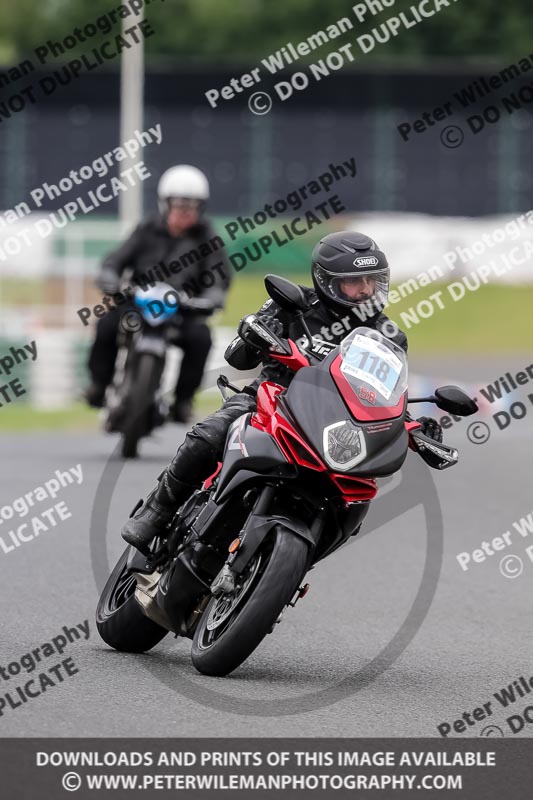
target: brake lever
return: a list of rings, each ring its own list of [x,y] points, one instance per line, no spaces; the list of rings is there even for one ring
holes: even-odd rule
[[[281,338],[268,328],[269,327],[254,315],[250,315],[242,320],[250,331],[260,340],[262,344],[268,346],[268,352],[276,353],[276,348],[279,353],[285,355],[290,355],[292,352],[287,340]],[[261,349],[261,345],[255,341],[252,346],[255,346]]]

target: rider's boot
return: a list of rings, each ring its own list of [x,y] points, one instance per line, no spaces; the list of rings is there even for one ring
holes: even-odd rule
[[[149,545],[156,536],[164,536],[167,527],[179,507],[190,497],[197,487],[179,480],[169,467],[163,472],[155,489],[150,493],[140,509],[124,525],[121,532],[122,538],[145,555],[149,555]]]

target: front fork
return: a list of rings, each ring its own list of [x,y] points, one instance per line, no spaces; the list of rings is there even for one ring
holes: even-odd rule
[[[322,531],[326,514],[325,507],[320,508],[310,528],[301,521],[272,513],[272,504],[277,488],[277,484],[270,484],[261,491],[243,528],[229,546],[229,554],[223,567],[211,584],[211,591],[214,596],[234,591],[236,578],[242,573],[259,548],[266,537],[276,525],[283,524],[291,533],[304,539],[309,544],[309,556],[306,570],[309,569],[317,543]]]
[[[237,558],[243,561],[243,551],[241,551],[247,536],[257,527],[255,523],[257,516],[266,514],[271,505],[277,487],[273,484],[267,484],[257,498],[244,526],[229,546],[229,554],[223,567],[211,584],[211,592],[213,596],[217,596],[235,591],[236,571],[232,568]],[[239,572],[239,574],[254,553],[249,553]],[[255,554],[257,546],[252,550]]]

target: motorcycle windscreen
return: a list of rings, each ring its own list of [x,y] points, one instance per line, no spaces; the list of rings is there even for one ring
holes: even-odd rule
[[[363,327],[351,332],[340,344],[340,354],[331,365],[331,374],[343,397],[356,419],[363,421],[375,421],[398,416],[404,412],[404,396],[407,389],[408,379],[407,357],[403,350],[376,330]]]

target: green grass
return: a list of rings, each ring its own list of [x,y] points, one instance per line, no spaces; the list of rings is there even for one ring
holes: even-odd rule
[[[81,403],[77,403],[60,410],[44,411],[36,409],[27,403],[13,403],[0,409],[0,433],[11,432],[16,433],[42,431],[96,431],[101,429],[100,415],[98,411],[90,408]],[[203,418],[220,407],[222,402],[220,392],[211,390],[198,393],[195,403],[195,416],[198,420]]]
[[[492,285],[484,286],[474,293],[468,291],[462,300],[455,302],[446,289],[446,284],[434,283],[415,292],[398,303],[390,304],[385,312],[407,333],[410,350],[418,353],[461,354],[482,354],[524,352],[533,349],[533,327],[529,310],[533,307],[533,286],[504,286]],[[251,275],[239,275],[232,285],[224,312],[217,318],[217,322],[236,328],[241,317],[258,309],[267,297],[262,278]],[[442,311],[435,302],[433,315],[426,319],[419,316],[419,323],[409,322],[409,318],[402,317],[419,303],[438,291],[442,291],[441,302],[444,307]],[[298,281],[298,277],[288,275],[290,279]]]
[[[492,285],[484,286],[474,293],[467,291],[465,297],[455,302],[444,284],[433,284],[403,299],[401,303],[390,305],[387,312],[408,335],[410,350],[419,353],[485,355],[523,352],[530,351],[533,346],[533,328],[529,309],[533,306],[533,286],[502,286]],[[434,314],[427,319],[420,318],[418,324],[411,324],[403,318],[401,312],[406,312],[411,308],[416,309],[418,303],[437,291],[442,291],[441,302],[444,306],[442,310],[434,303]]]
[[[241,318],[247,314],[257,311],[268,298],[262,276],[240,274],[235,276],[229,292],[224,310],[216,318],[215,323],[236,328]],[[286,275],[287,278],[299,283],[302,279],[292,275]]]
[[[444,285],[432,284],[403,299],[401,303],[391,304],[387,310],[388,315],[408,334],[410,354],[453,354],[474,357],[483,355],[530,352],[533,347],[533,328],[529,311],[533,306],[533,286],[484,286],[474,293],[468,292],[462,301],[454,302]],[[100,425],[99,414],[80,402],[60,411],[37,411],[27,404],[15,402],[0,409],[0,431],[75,430],[98,430]],[[261,276],[240,274],[233,283],[225,310],[218,316],[216,323],[236,328],[242,316],[259,308],[267,297]],[[402,315],[437,291],[442,291],[443,311],[436,306],[432,316],[410,326]],[[221,402],[218,392],[208,391],[198,395],[196,402],[196,417],[201,418],[219,407]]]
[[[408,335],[410,348],[418,353],[449,353],[481,354],[523,352],[530,350],[533,344],[533,327],[530,322],[529,309],[533,308],[533,286],[499,286],[494,284],[481,287],[477,292],[467,292],[462,300],[455,303],[447,291],[446,284],[432,283],[403,299],[400,303],[390,304],[386,312]],[[267,298],[262,276],[244,271],[236,274],[223,312],[217,315],[214,323],[236,328],[242,316],[257,310]],[[25,303],[29,299],[40,296],[35,281],[2,281],[2,301],[7,305],[14,302]],[[434,315],[427,319],[421,318],[417,325],[402,317],[412,306],[415,310],[418,303],[438,291],[442,291],[443,311],[435,305]],[[287,274],[289,279],[311,285],[311,281],[301,275]]]
[[[98,412],[85,406],[81,402],[60,410],[46,411],[35,409],[26,403],[18,403],[14,402],[0,409],[0,431],[23,432],[42,430],[97,430],[99,423]]]

